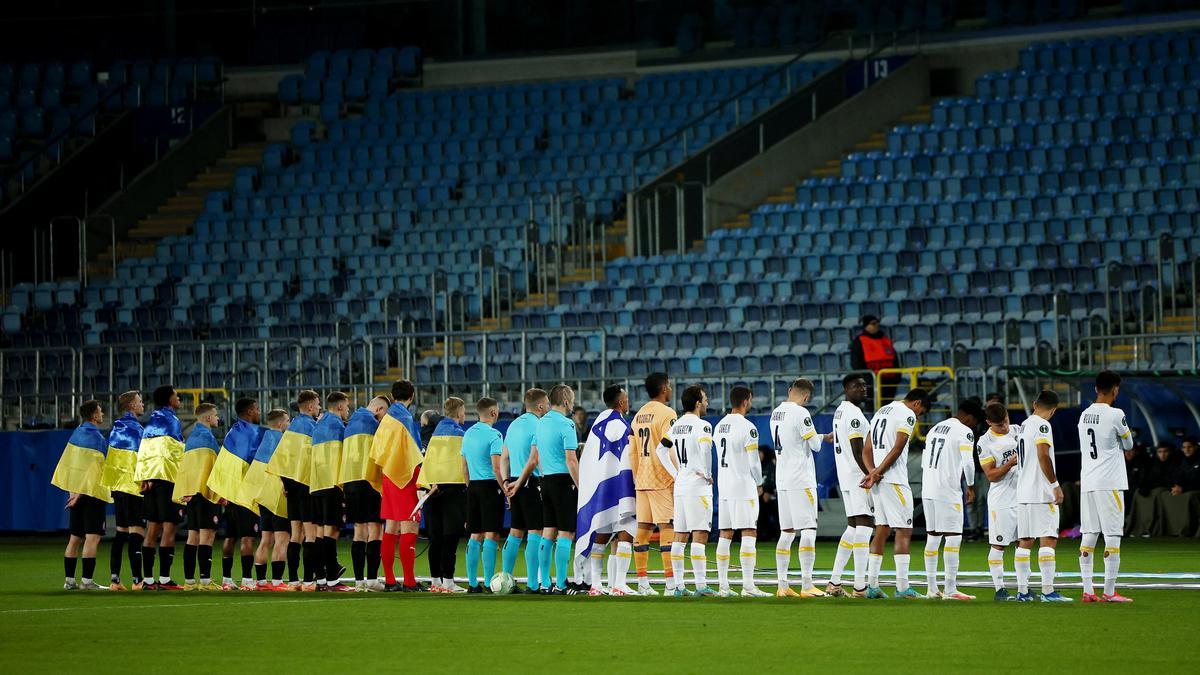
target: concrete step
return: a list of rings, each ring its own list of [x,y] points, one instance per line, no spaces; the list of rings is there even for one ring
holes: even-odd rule
[[[525,309],[541,307],[545,304],[553,306],[557,304],[558,300],[557,293],[553,292],[548,294],[536,293],[528,295],[526,299],[513,301],[516,309]]]
[[[927,123],[931,121],[931,112],[932,106],[929,104],[923,104],[918,106],[911,111],[903,115],[899,118],[899,122],[909,124],[914,124]]]

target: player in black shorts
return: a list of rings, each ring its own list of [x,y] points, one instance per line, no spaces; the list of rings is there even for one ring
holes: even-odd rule
[[[111,490],[114,504],[116,531],[110,550],[110,590],[127,590],[120,580],[122,556],[127,552],[132,578],[131,589],[142,590],[142,566],[141,555],[145,534],[141,485],[135,478],[138,449],[144,430],[138,419],[144,412],[145,407],[140,392],[128,391],[120,395],[117,400],[120,417],[114,421],[108,439],[108,452],[106,457],[103,480],[104,486]]]
[[[174,500],[185,503],[188,532],[184,555],[184,591],[199,590],[210,591],[219,589],[211,580],[212,551],[221,514],[216,495],[206,486],[220,446],[211,430],[219,423],[216,405],[204,402],[195,408],[196,423],[187,439],[174,490]],[[194,575],[199,564],[199,583]]]
[[[468,590],[454,583],[458,545],[466,518],[466,490],[462,446],[466,413],[463,399],[452,396],[443,401],[443,413],[426,442],[425,459],[419,479],[419,487],[432,489],[425,502],[422,519],[429,539],[427,555],[431,579],[430,591],[437,593],[464,593]]]
[[[279,516],[261,502],[258,507],[262,539],[255,553],[255,563],[264,565],[270,560],[271,583],[265,587],[260,586],[260,590],[281,591],[295,591],[297,586],[284,583],[285,569],[291,564],[289,580],[298,584],[298,576],[300,545],[295,543],[294,554],[291,539],[291,524],[287,518]],[[256,450],[252,468],[247,471],[247,478],[253,475],[261,482],[279,481],[276,476],[257,476],[257,465],[265,465],[290,421],[290,416],[286,410],[276,409],[269,412],[266,417],[266,429]],[[248,487],[258,485],[253,481],[243,482],[243,501],[270,499],[275,508],[283,511],[278,502],[278,487],[270,491],[271,497],[264,495],[261,487]]]
[[[318,531],[317,543],[323,572],[317,577],[318,590],[329,592],[353,592],[355,587],[340,583],[340,576],[346,571],[337,560],[337,544],[341,529],[345,522],[343,494],[338,482],[338,475],[346,426],[345,422],[349,417],[349,398],[344,392],[333,392],[326,398],[326,412],[317,423],[313,433],[309,484],[313,511],[312,517]]]
[[[51,483],[69,493],[66,505],[70,512],[69,523],[70,536],[64,554],[64,590],[105,590],[93,581],[97,551],[105,526],[105,504],[110,498],[109,490],[102,485],[101,477],[103,473],[107,441],[97,426],[103,423],[104,414],[100,402],[89,399],[80,408],[81,424],[72,434],[54,472]],[[82,546],[82,580],[77,584],[75,577],[77,560]]]
[[[153,399],[156,408],[145,426],[138,453],[136,480],[141,482],[143,498],[143,514],[147,522],[145,543],[142,550],[143,577],[146,590],[182,590],[180,586],[171,579],[170,572],[174,558],[176,529],[183,522],[184,508],[173,500],[175,482],[184,450],[182,427],[175,410],[181,405],[178,395],[171,385],[162,385],[154,390]],[[160,557],[158,578],[153,577],[156,546]]]
[[[538,419],[548,411],[548,395],[543,389],[531,388],[524,394],[525,413],[511,422],[506,433],[504,449],[501,459],[502,474],[509,476],[505,489],[511,512],[510,532],[502,552],[502,568],[507,573],[513,575],[522,539],[528,536],[525,552],[527,584],[523,591],[518,585],[513,592],[534,593],[540,588],[540,563],[543,523],[538,460],[534,439]],[[545,588],[549,587],[549,570],[547,570]]]
[[[357,410],[350,416],[344,434],[338,480],[342,485],[345,498],[347,520],[353,524],[353,540],[351,545],[352,565],[355,577],[355,590],[361,592],[382,592],[384,581],[378,578],[383,522],[381,515],[382,492],[375,486],[380,485],[381,477],[379,468],[370,457],[374,435],[382,418],[392,403],[389,397],[382,395],[371,399],[366,406]]]
[[[462,442],[462,455],[466,463],[468,473],[467,500],[467,528],[470,535],[467,554],[469,593],[491,593],[489,583],[494,573],[505,508],[505,496],[501,459],[503,447],[503,436],[493,427],[499,416],[498,403],[493,399],[485,397],[479,400],[476,407],[479,422],[465,432]],[[477,566],[481,555],[484,572],[482,585],[476,582]]]

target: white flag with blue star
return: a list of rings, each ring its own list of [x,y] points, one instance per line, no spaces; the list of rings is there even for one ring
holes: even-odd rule
[[[631,431],[630,425],[617,411],[609,409],[601,413],[592,427],[580,458],[579,471],[576,556],[588,557],[596,532],[612,533],[623,530],[633,534],[636,528],[636,509],[634,479],[628,454]]]

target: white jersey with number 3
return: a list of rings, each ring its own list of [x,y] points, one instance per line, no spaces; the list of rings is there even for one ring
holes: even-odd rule
[[[894,463],[881,478],[881,482],[909,487],[908,464],[908,447],[916,421],[916,414],[903,403],[896,401],[881,407],[872,420],[870,434],[874,466],[878,467],[894,447],[899,433],[906,433],[908,437],[899,456]]]
[[[680,496],[712,496],[712,428],[710,424],[694,414],[688,413],[678,419],[668,432],[672,445],[671,449],[677,462],[678,470],[674,485],[674,494]]]
[[[1081,455],[1081,469],[1080,488],[1082,492],[1102,490],[1125,490],[1129,487],[1123,451],[1133,447],[1132,436],[1123,411],[1108,404],[1094,403],[1081,414],[1078,426]]]

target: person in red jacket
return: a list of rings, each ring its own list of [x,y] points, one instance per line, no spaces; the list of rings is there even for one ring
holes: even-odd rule
[[[875,373],[884,368],[900,368],[900,360],[891,340],[881,329],[879,318],[873,315],[867,315],[862,318],[863,331],[851,342],[851,360],[853,370],[869,370]],[[881,400],[886,403],[894,398],[896,388],[900,380],[899,374],[887,374],[878,380],[878,384],[881,388]]]

